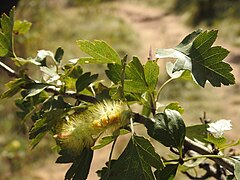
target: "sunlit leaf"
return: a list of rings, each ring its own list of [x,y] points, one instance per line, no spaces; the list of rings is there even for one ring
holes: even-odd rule
[[[14,13],[15,9],[11,9],[9,13],[9,16],[8,16],[5,14],[2,15],[0,20],[1,24],[0,37],[0,56],[4,57],[5,56],[13,57],[13,53],[12,44],[13,43],[12,39],[12,35],[14,23]]]
[[[144,66],[144,73],[147,84],[150,90],[153,91],[155,90],[158,80],[159,72],[159,68],[157,63],[155,62],[157,61],[147,61],[147,62]]]
[[[237,180],[239,180],[240,178],[240,161],[236,160],[235,161],[234,174]]]
[[[25,34],[30,30],[32,23],[25,20],[21,21],[22,20],[18,20],[14,22],[13,33],[17,35],[20,34]]]
[[[168,109],[175,110],[179,112],[181,114],[183,114],[184,110],[180,105],[178,102],[171,102],[173,103],[169,103],[165,108],[165,110]]]
[[[160,58],[176,58],[177,60],[174,65],[173,72],[178,71],[187,70],[191,71],[196,81],[200,86],[204,87],[206,82],[209,81],[213,86],[220,87],[221,84],[226,85],[235,84],[235,79],[232,73],[231,74],[232,69],[230,65],[222,60],[227,56],[229,52],[225,49],[219,46],[211,47],[217,37],[217,30],[212,30],[210,31],[196,31],[187,36],[176,48],[172,49],[159,49],[156,56]]]
[[[137,57],[133,57],[133,60],[127,65],[126,70],[125,78],[124,83],[124,90],[127,92],[138,93],[142,93],[148,90],[148,86],[146,81],[144,73],[144,69],[141,63]]]
[[[117,52],[106,43],[107,42],[96,40],[92,42],[87,40],[78,40],[77,43],[81,50],[87,54],[91,56],[92,57],[80,58],[78,61],[78,63],[88,63],[101,64],[114,63],[121,64],[121,60]]]

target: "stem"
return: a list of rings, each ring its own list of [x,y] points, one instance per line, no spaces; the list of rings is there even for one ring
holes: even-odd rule
[[[0,61],[0,68],[6,72],[10,77],[18,78],[18,76],[16,72],[11,68],[2,62]],[[0,59],[1,60],[3,58]]]
[[[108,169],[107,176],[107,180],[109,176],[110,176],[111,166],[111,161],[113,152],[117,139],[118,138],[116,138],[113,143],[111,149],[109,157]]]
[[[55,87],[51,86],[52,87],[48,87],[44,89],[46,92],[55,94],[56,95],[62,95],[64,97],[68,97],[81,100],[88,102],[95,103],[97,102],[97,99],[94,97],[82,94],[80,94],[73,92],[59,92]],[[6,72],[9,76],[15,78],[19,78],[20,76],[11,68],[2,62],[0,60],[0,69],[1,69]]]
[[[185,162],[189,161],[190,160],[198,159],[199,158],[226,158],[226,157],[222,155],[217,155],[210,154],[206,155],[203,155],[195,156],[184,159],[182,160]]]
[[[158,100],[163,89],[167,84],[173,80],[175,79],[171,78],[169,79],[163,84],[162,85],[159,89],[157,95],[156,102]]]
[[[214,155],[207,147],[203,146],[200,144],[199,144],[192,140],[186,137],[185,138],[184,145],[187,149],[192,150],[202,155]],[[219,154],[218,157],[210,157],[208,158],[214,161],[218,164],[222,166],[228,170],[232,173],[234,173],[234,163],[231,161],[225,158],[219,158]]]

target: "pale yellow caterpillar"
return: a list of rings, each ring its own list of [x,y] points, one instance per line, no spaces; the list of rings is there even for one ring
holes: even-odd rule
[[[104,132],[112,133],[112,132],[129,123],[129,119],[130,113],[126,108],[125,104],[119,101],[104,101],[102,102],[90,107],[86,110],[80,113],[76,113],[72,115],[67,116],[64,123],[58,128],[57,127],[57,132],[54,136],[61,148],[67,150],[70,154],[74,156],[79,154],[85,147],[89,148],[92,147],[99,136],[101,134]]]

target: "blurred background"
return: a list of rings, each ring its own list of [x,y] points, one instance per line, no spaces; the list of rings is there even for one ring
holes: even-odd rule
[[[19,57],[35,57],[38,50],[42,49],[54,51],[60,46],[65,50],[64,59],[66,61],[83,55],[76,44],[76,40],[83,39],[93,40],[98,39],[105,41],[117,50],[120,55],[138,56],[142,62],[146,62],[150,47],[154,53],[157,48],[169,48],[174,47],[189,33],[198,28],[209,29],[218,29],[219,33],[216,45],[221,45],[231,51],[226,61],[232,65],[237,84],[233,86],[220,88],[213,88],[207,84],[205,89],[196,86],[193,82],[176,81],[165,88],[160,99],[160,103],[167,103],[171,101],[178,101],[186,111],[183,116],[187,125],[198,124],[205,111],[210,120],[227,119],[232,119],[233,130],[227,133],[228,138],[238,139],[240,128],[238,124],[240,117],[239,73],[240,53],[240,0],[147,0],[36,0],[32,1],[24,0],[18,0],[16,10],[16,19],[25,19],[33,23],[30,32],[23,36],[16,37],[16,52]],[[35,179],[44,180],[50,179],[55,180],[62,179],[69,165],[55,165],[56,152],[52,148],[54,143],[51,137],[46,137],[34,150],[30,150],[29,145],[28,134],[16,114],[17,110],[13,99],[5,99],[0,101],[0,179],[6,179],[17,180],[21,179],[30,180]],[[108,147],[96,152],[89,179],[98,179],[94,172],[102,167],[108,159]],[[4,72],[0,72],[0,94],[6,90],[5,83],[11,80]],[[158,84],[165,82],[168,77],[165,72],[165,60],[159,61],[161,76]],[[1,14],[9,8],[3,9],[15,1],[0,1]],[[103,75],[105,71],[95,67],[96,71]],[[115,152],[116,156],[124,147],[120,147]],[[183,175],[179,174],[177,179],[182,179]],[[161,148],[156,150],[161,153]],[[89,66],[84,67],[87,71]]]

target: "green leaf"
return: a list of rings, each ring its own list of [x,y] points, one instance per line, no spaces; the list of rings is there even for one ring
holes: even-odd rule
[[[13,51],[12,47],[13,47],[12,43],[13,43],[12,39],[12,35],[14,23],[14,9],[13,9],[9,12],[9,16],[8,16],[5,14],[2,15],[0,20],[1,24],[0,37],[0,56],[4,57],[6,56],[13,57]]]
[[[154,180],[154,176],[151,167],[153,167],[157,169],[162,169],[164,166],[159,156],[155,151],[154,148],[148,140],[143,137],[137,136],[133,136],[130,140],[125,150],[124,151],[117,160],[112,163],[110,167],[110,172],[105,170],[106,174],[102,174],[101,180],[119,180],[124,179],[133,180],[137,179],[148,180]]]
[[[240,179],[240,161],[236,160],[235,161],[234,174],[236,178],[236,179]]]
[[[18,20],[14,22],[13,33],[17,35],[20,34],[25,34],[30,30],[32,23],[25,20],[21,21],[22,20]]]
[[[210,30],[212,31],[194,32],[188,36],[174,49],[159,49],[157,53],[157,57],[161,58],[165,58],[167,57],[172,58],[176,58],[177,60],[174,65],[173,72],[177,71],[186,70],[191,71],[196,81],[200,86],[204,87],[206,82],[209,81],[213,86],[220,87],[221,84],[226,85],[235,84],[235,79],[232,73],[231,74],[232,69],[230,65],[222,60],[228,55],[229,51],[219,46],[211,47],[217,37],[217,30]]]
[[[11,97],[13,96],[22,90],[22,86],[27,85],[25,84],[29,83],[26,79],[20,78],[18,78],[14,80],[9,82],[9,83],[6,84],[6,85],[9,89],[5,92],[2,94],[1,93],[1,97],[2,99],[7,97]]]
[[[33,149],[40,141],[48,131],[52,130],[52,129],[56,124],[56,123],[60,121],[64,116],[71,108],[71,107],[68,103],[64,102],[62,97],[60,95],[56,100],[55,98],[57,97],[53,97],[43,104],[41,111],[40,110],[41,113],[39,114],[40,118],[36,120],[36,121],[31,129],[29,134],[29,138],[32,140],[31,145]]]
[[[118,133],[111,136],[107,136],[103,137],[99,140],[97,144],[90,148],[93,150],[96,150],[106,146],[107,145],[111,143],[115,140],[116,140],[116,138],[120,135],[124,135],[130,132],[124,129],[120,129],[120,131]]]
[[[77,43],[81,50],[87,54],[91,56],[91,57],[84,58],[80,58],[78,61],[78,63],[92,63],[99,64],[114,63],[121,64],[121,60],[119,56],[116,51],[109,46],[106,42],[97,40],[93,41],[93,42],[85,40],[78,40]]]
[[[165,107],[165,111],[167,109],[175,110],[179,112],[181,114],[183,114],[184,110],[179,104],[178,102],[174,102],[169,104]]]
[[[93,151],[91,149],[87,149],[85,148],[81,153],[74,161],[72,165],[68,170],[65,176],[65,180],[72,180],[70,179],[77,180],[86,180],[88,175],[89,171],[93,156]]]
[[[150,88],[150,89],[152,93],[155,89],[158,81],[159,71],[159,67],[157,63],[155,62],[157,61],[147,61],[147,62],[144,66],[144,70],[145,78],[149,88]]]
[[[168,164],[164,169],[160,170],[156,170],[154,173],[157,180],[173,180],[176,174],[178,168],[178,164]]]
[[[148,90],[148,86],[146,81],[144,73],[144,69],[141,63],[137,57],[133,57],[133,59],[126,67],[124,86],[124,90],[127,92],[138,93],[143,93]]]
[[[76,82],[78,78],[82,75],[83,71],[81,67],[79,65],[67,64],[66,64],[63,69],[64,71],[65,72],[61,74],[60,80],[65,83],[66,88],[71,89],[75,89]]]
[[[60,63],[60,61],[61,61],[64,54],[64,51],[60,46],[56,51],[54,58],[56,61],[56,62]]]
[[[107,76],[113,83],[117,85],[118,84],[121,82],[121,76],[122,66],[119,64],[111,64],[113,63],[107,65],[108,69],[108,70],[105,71],[105,72]]]
[[[206,141],[215,145],[216,147],[221,149],[222,147],[226,146],[227,140],[225,137],[221,137],[217,138],[210,134],[209,135],[208,133],[207,138],[203,139]]]
[[[187,80],[193,80],[191,73],[189,70],[181,70],[173,72],[174,64],[171,62],[167,62],[166,65],[166,70],[169,76],[173,79],[177,79],[179,78]]]
[[[186,129],[186,136],[191,139],[193,140],[197,140],[202,142],[206,142],[205,139],[206,137],[207,139],[207,129],[208,125],[206,124],[200,124],[198,125],[188,126]]]
[[[164,145],[168,147],[174,147],[181,151],[185,136],[186,128],[185,130],[185,125],[181,116],[179,112],[175,110],[166,109],[163,113],[159,113],[155,115],[152,121],[148,121],[144,124],[148,130],[147,131],[149,135]]]
[[[97,77],[98,79],[98,74],[91,75],[91,74],[92,73],[88,72],[80,76],[76,82],[76,89],[78,93],[80,92],[89,86],[92,82],[96,81]]]
[[[46,88],[47,88],[48,85],[47,84],[39,83],[31,83],[33,84],[28,84],[26,87],[27,91],[26,89],[26,96],[24,97],[24,101],[25,100],[30,97],[34,96],[40,93]]]

